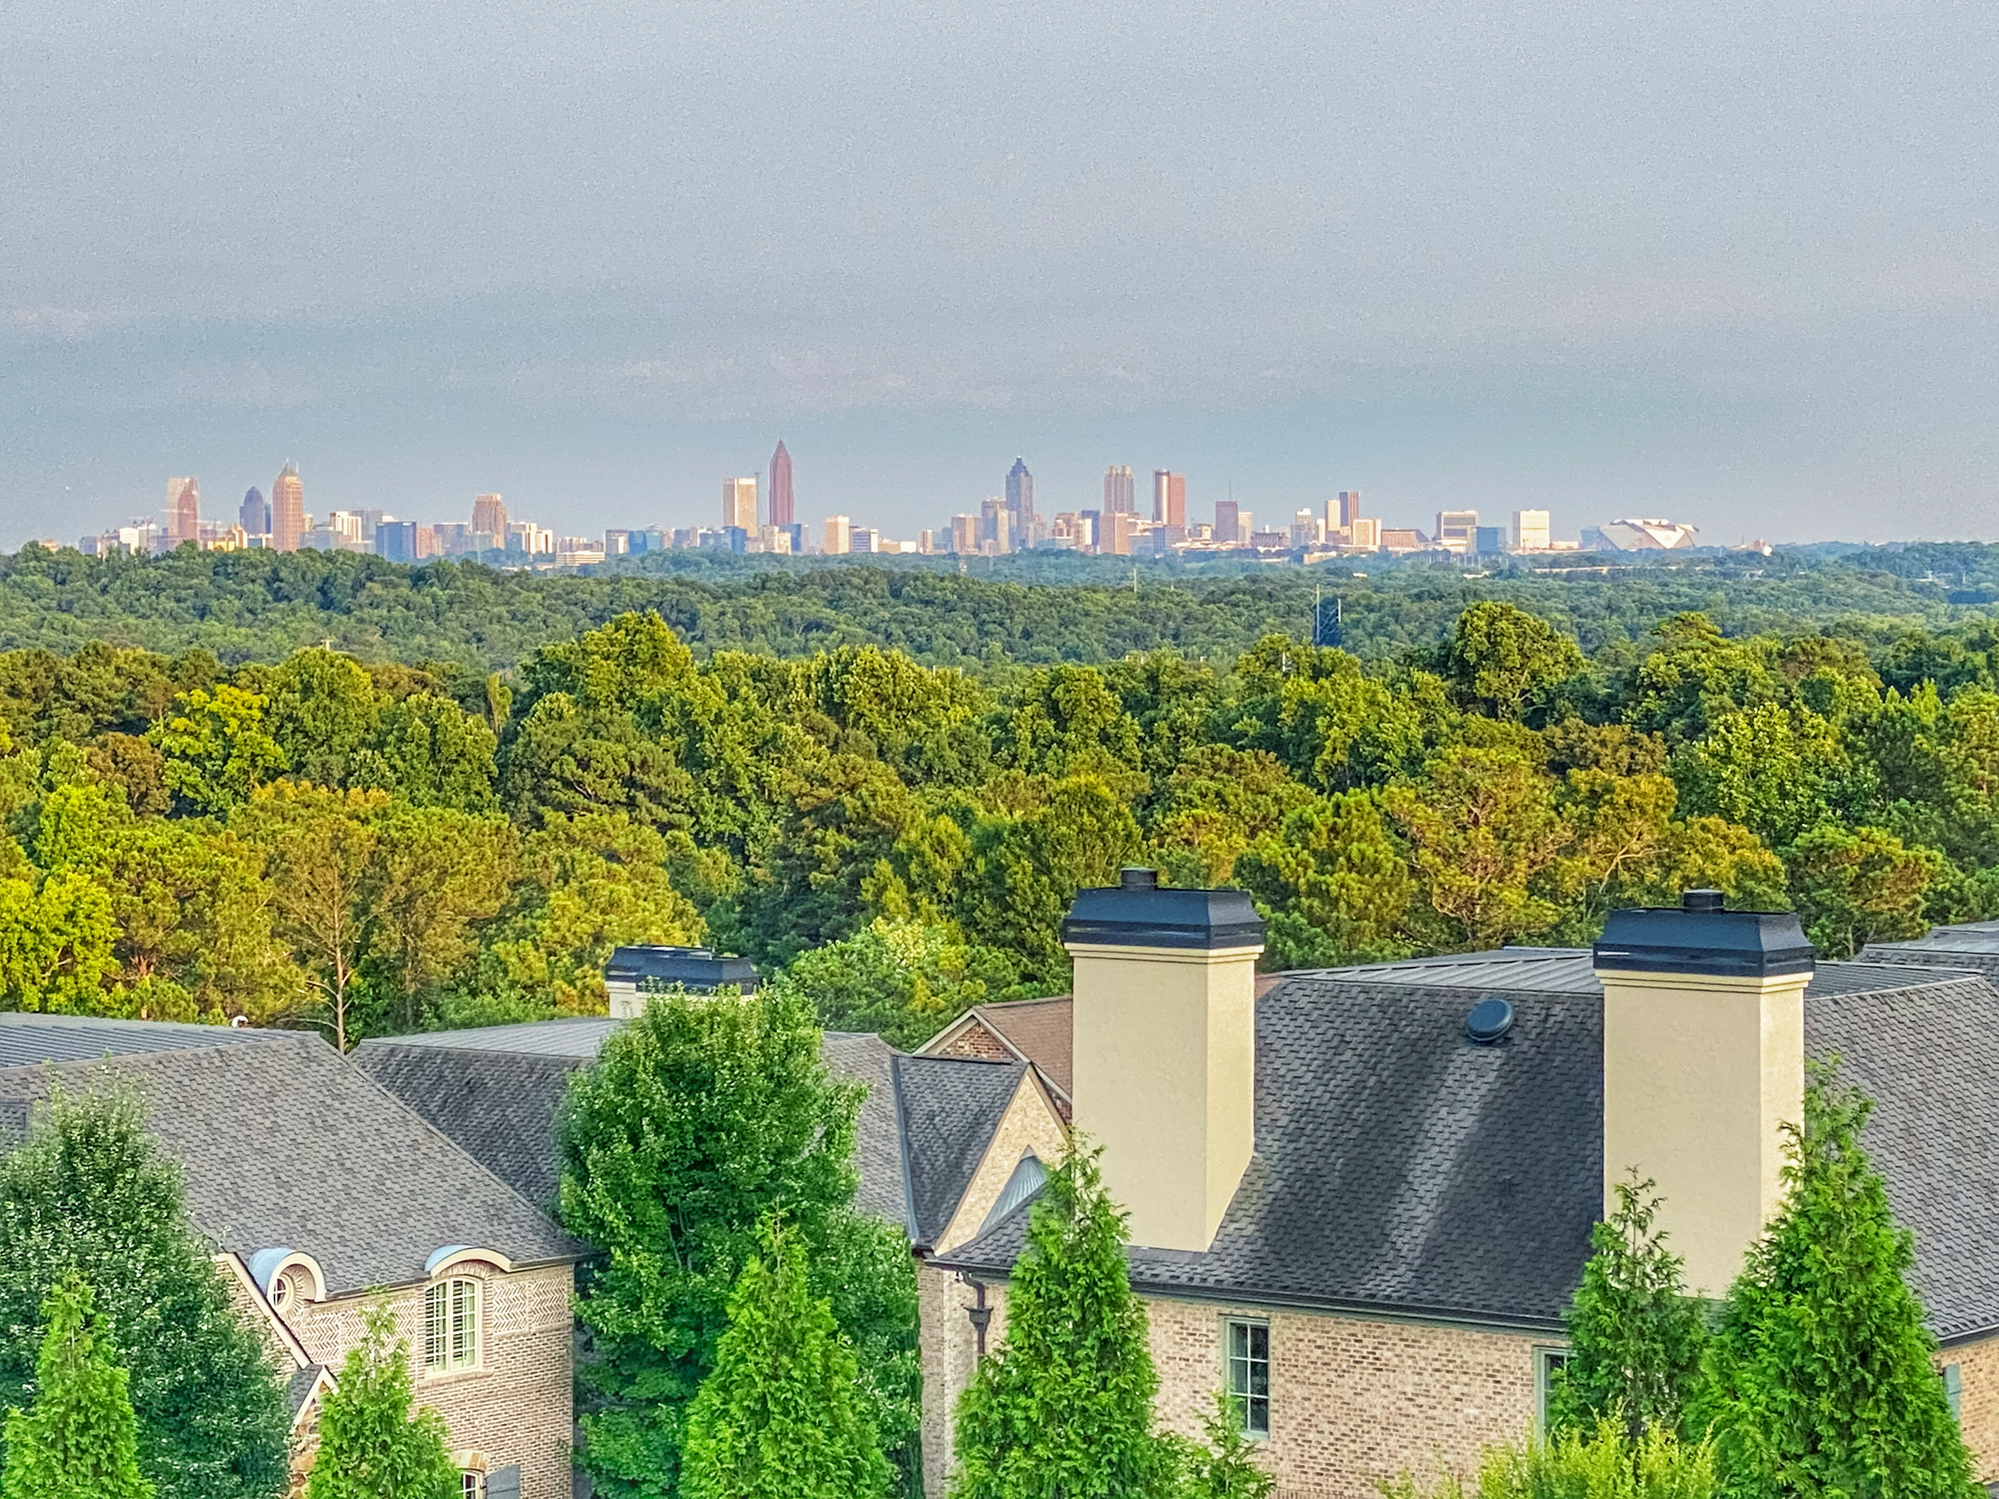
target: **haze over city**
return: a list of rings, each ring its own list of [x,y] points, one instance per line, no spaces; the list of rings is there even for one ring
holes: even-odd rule
[[[1992,536],[1995,465],[1994,18],[1989,8],[1662,5],[1623,15],[1565,3],[1521,13],[1371,0],[1347,6],[880,6],[727,12],[683,4],[388,8],[120,7],[93,0],[13,17],[0,71],[0,177],[11,224],[0,253],[0,544],[90,532],[157,509],[167,476],[197,474],[216,512],[296,458],[319,506],[462,518],[483,491],[561,532],[712,525],[719,477],[757,471],[781,433],[798,459],[800,520],[844,513],[908,537],[992,496],[1016,453],[1029,457],[1046,513],[1091,506],[1108,464],[1184,471],[1194,514],[1226,494],[1272,517],[1360,488],[1388,520],[1419,526],[1441,508],[1547,508],[1559,535],[1617,516],[1673,516],[1714,542]]]

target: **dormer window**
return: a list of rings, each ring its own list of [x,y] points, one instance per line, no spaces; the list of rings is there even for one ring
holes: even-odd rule
[[[426,1292],[424,1350],[425,1375],[435,1375],[467,1371],[479,1368],[480,1342],[479,1332],[480,1282],[467,1278],[454,1278],[431,1285]]]

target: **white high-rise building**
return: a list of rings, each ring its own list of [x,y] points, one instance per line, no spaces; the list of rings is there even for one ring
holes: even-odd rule
[[[758,481],[755,476],[724,479],[722,495],[722,528],[740,528],[751,537],[758,535],[757,493]]]
[[[1550,513],[1543,509],[1523,510],[1514,510],[1512,518],[1512,549],[1516,551],[1544,551],[1550,548]]]
[[[829,555],[844,555],[851,551],[851,522],[848,516],[834,516],[825,521],[824,538],[824,552]]]

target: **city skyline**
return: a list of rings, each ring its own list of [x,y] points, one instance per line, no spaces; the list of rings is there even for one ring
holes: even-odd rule
[[[1617,517],[1583,528],[1577,540],[1554,538],[1546,508],[1517,508],[1506,525],[1483,525],[1478,511],[1461,507],[1437,511],[1430,532],[1363,515],[1361,491],[1349,488],[1290,512],[1266,511],[1262,523],[1229,492],[1213,501],[1210,521],[1190,512],[1185,474],[1154,469],[1152,515],[1134,513],[1132,467],[1112,464],[1104,473],[1102,505],[1042,514],[1035,506],[1033,472],[1019,455],[1003,478],[1004,493],[901,538],[872,516],[829,515],[819,523],[775,524],[794,509],[792,460],[781,438],[772,460],[786,492],[759,500],[761,475],[724,477],[720,525],[683,527],[648,519],[592,534],[566,533],[511,512],[499,491],[473,495],[470,521],[400,518],[382,506],[305,512],[302,475],[289,459],[272,487],[278,503],[269,505],[254,486],[247,491],[234,526],[200,519],[198,479],[184,475],[167,480],[167,503],[157,519],[142,516],[77,540],[84,552],[167,550],[190,541],[206,549],[358,550],[401,562],[501,554],[534,565],[578,565],[673,547],[787,554],[905,553],[995,555],[1048,549],[1151,556],[1238,546],[1312,560],[1315,555],[1432,550],[1470,555],[1573,549],[1665,549],[1698,545],[1698,527],[1658,517]]]

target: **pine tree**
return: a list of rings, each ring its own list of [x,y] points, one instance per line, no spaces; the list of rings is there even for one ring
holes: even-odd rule
[[[429,1407],[413,1412],[413,1384],[406,1340],[395,1338],[392,1315],[379,1304],[364,1312],[364,1342],[349,1350],[337,1375],[337,1386],[323,1401],[319,1419],[319,1441],[304,1499],[459,1499],[462,1475],[452,1461],[444,1421]]]
[[[0,1490],[5,1499],[153,1499],[154,1486],[141,1476],[137,1460],[138,1427],[129,1395],[127,1371],[114,1362],[90,1286],[73,1270],[52,1288],[43,1309],[48,1329],[37,1361],[35,1401],[31,1410],[14,1409],[6,1421],[6,1462]]]
[[[43,1300],[66,1271],[76,1270],[89,1284],[106,1321],[100,1335],[113,1360],[128,1371],[130,1397],[138,1419],[141,1468],[163,1499],[269,1499],[284,1492],[289,1479],[290,1412],[259,1338],[237,1311],[222,1273],[187,1219],[179,1171],[145,1132],[143,1106],[136,1095],[95,1080],[87,1096],[55,1095],[36,1115],[27,1145],[0,1160],[0,1408],[26,1403]]]
[[[858,1400],[858,1366],[853,1350],[839,1332],[829,1302],[810,1293],[803,1241],[774,1216],[766,1225],[762,1253],[746,1265],[728,1307],[729,1327],[718,1342],[715,1367],[703,1382],[689,1413],[680,1487],[681,1499],[885,1499],[893,1474]]]
[[[1177,1476],[1174,1450],[1152,1431],[1157,1375],[1149,1352],[1147,1311],[1130,1289],[1124,1251],[1126,1216],[1104,1193],[1098,1163],[1101,1152],[1071,1148],[1031,1212],[1026,1252],[1014,1269],[1007,1297],[1005,1342],[982,1362],[959,1403],[953,1499],[1148,1499],[1169,1493]]]
[[[1864,1495],[1876,1499],[1977,1495],[1968,1455],[1934,1366],[1935,1342],[1907,1276],[1913,1262],[1913,1236],[1894,1222],[1883,1182],[1859,1143],[1872,1102],[1825,1070],[1816,1073],[1805,1094],[1803,1127],[1787,1126],[1786,1200],[1734,1286],[1708,1358],[1708,1383],[1700,1414],[1712,1424],[1720,1474],[1719,1492],[1733,1499]]]
[[[1706,1330],[1701,1303],[1683,1292],[1682,1260],[1667,1250],[1665,1233],[1654,1229],[1659,1202],[1652,1179],[1640,1180],[1635,1171],[1614,1186],[1618,1205],[1608,1220],[1597,1224],[1592,1233],[1593,1252],[1565,1318],[1571,1341],[1571,1356],[1556,1376],[1548,1413],[1551,1431],[1592,1432],[1603,1419],[1620,1417],[1633,1439],[1649,1427],[1675,1428],[1699,1377]]]

